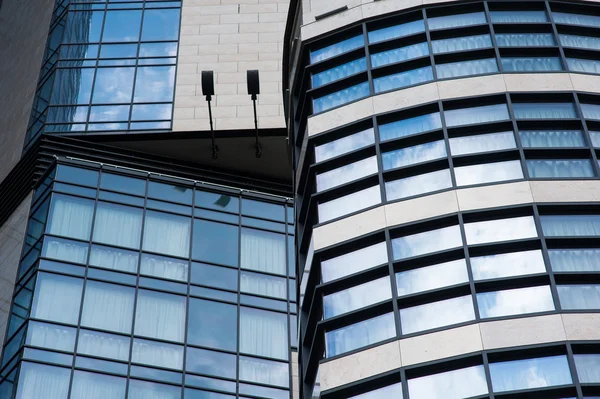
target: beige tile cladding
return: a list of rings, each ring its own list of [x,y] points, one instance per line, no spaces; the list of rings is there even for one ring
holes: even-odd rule
[[[201,87],[201,71],[213,70],[215,74],[215,95],[212,100],[214,127],[222,130],[254,128],[252,103],[246,89],[246,70],[257,68],[260,72],[261,93],[257,108],[259,128],[285,128],[285,123],[282,100],[282,60],[283,40],[289,0],[183,0],[179,59],[176,86],[173,131],[209,130],[208,108]]]

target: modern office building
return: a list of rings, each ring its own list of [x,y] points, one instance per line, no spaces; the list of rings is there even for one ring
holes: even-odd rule
[[[0,9],[0,104],[0,292],[2,300],[0,319],[3,347],[0,363],[0,399],[43,399],[168,399],[291,398],[296,352],[296,293],[292,175],[285,125],[281,87],[283,37],[288,4],[284,1],[27,0],[3,0]],[[246,70],[259,70],[260,88],[256,109],[247,90]],[[213,71],[212,126],[201,77],[202,71]]]
[[[291,2],[284,53],[284,88],[294,162],[299,280],[299,351],[300,397],[329,399],[600,398],[600,194],[598,151],[600,147],[600,5],[590,1],[513,1],[307,0]]]

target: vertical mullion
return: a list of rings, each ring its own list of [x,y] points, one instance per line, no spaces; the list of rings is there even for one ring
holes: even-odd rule
[[[459,211],[458,213],[459,225],[461,237],[463,244],[463,255],[465,260],[465,264],[467,268],[468,279],[472,300],[472,305],[474,310],[475,320],[479,321],[481,318],[478,306],[477,295],[474,279],[472,271],[469,252],[467,240],[466,235],[465,223],[464,222],[463,213]]]
[[[237,331],[236,338],[236,392],[239,398],[240,384],[240,347],[241,325],[241,259],[242,237],[241,230],[242,232],[242,226],[241,221],[243,197],[241,191],[239,195],[238,215],[238,253],[237,276],[238,280],[237,289],[237,323],[236,327]]]
[[[369,45],[367,28],[365,23],[362,24],[362,29],[364,40],[365,58],[366,56],[367,74],[368,78],[370,95],[375,95],[373,76],[372,78],[372,67],[371,62]]]
[[[482,354],[483,360],[483,365],[489,392],[489,399],[493,399],[495,398],[491,376],[491,372],[489,364],[488,354],[484,351]]]
[[[424,24],[426,37],[428,48],[431,68],[432,70],[433,81],[438,81],[437,71],[435,65],[435,59],[432,46],[431,39],[426,10],[424,7],[422,10],[422,16]]]
[[[191,292],[190,283],[191,285],[192,261],[193,235],[194,229],[195,200],[196,188],[196,181],[191,189],[192,189],[191,217],[190,222],[190,240],[188,250],[188,268],[186,300],[186,317],[184,323],[184,338],[183,347],[182,374],[181,399],[184,399],[185,385],[187,350],[188,333],[190,313],[190,290]]]
[[[582,126],[584,134],[584,139],[591,153],[592,167],[594,171],[595,177],[600,176],[600,165],[598,164],[598,160],[591,138],[585,117],[583,113],[579,99],[579,94],[574,92],[574,104],[577,112],[581,121]]]
[[[484,5],[484,10],[488,24],[491,39],[494,50],[496,60],[499,73],[503,73],[504,71],[502,65],[499,47],[497,43],[495,35],[495,31],[491,16],[491,13],[489,9],[489,5],[487,1],[483,3]]]
[[[374,139],[375,148],[378,168],[378,180],[380,188],[381,203],[383,204],[387,202],[387,196],[385,186],[385,181],[383,175],[383,164],[382,155],[380,147],[380,141],[379,128],[377,120],[377,117],[373,115],[372,120]]]
[[[141,44],[141,37],[143,29],[145,12],[146,12],[146,1],[144,0],[141,17],[140,26],[137,43],[137,47],[133,78],[131,96],[129,104],[130,108],[129,110],[129,114],[127,122],[127,126],[128,130],[131,129],[131,120],[134,100],[134,96],[136,87],[137,72],[139,67],[139,57]],[[192,212],[193,214],[193,207]]]
[[[547,0],[543,2],[545,6],[545,11],[551,24],[552,32],[558,48],[562,65],[564,71],[568,71],[568,66],[563,46],[559,37],[558,32],[551,10],[550,6]]]
[[[108,3],[106,3],[103,13],[102,24],[98,46],[98,50],[95,62],[94,72],[94,76],[91,88],[90,89],[90,97],[88,103],[88,109],[86,121],[85,126],[85,130],[89,130],[89,123],[93,101],[93,97],[99,68],[99,65],[101,46],[104,33],[105,23],[107,17],[108,9]]]
[[[544,233],[542,228],[541,219],[539,212],[538,205],[534,203],[533,207],[534,215],[534,219],[539,238],[541,242],[542,252],[543,257],[546,267],[546,273],[549,277],[551,293],[552,293],[553,301],[555,312],[560,312],[561,310],[555,278],[552,270],[547,246]]]
[[[448,130],[446,125],[444,108],[442,100],[438,100],[438,110],[441,122],[443,135],[445,144],[446,154],[447,159],[448,163],[448,169],[450,174],[452,187],[453,188],[459,187],[457,183],[454,169],[453,160],[449,143],[449,137]]]
[[[513,127],[515,141],[519,152],[519,156],[523,175],[524,179],[528,180],[530,179],[529,172],[527,167],[525,154],[520,138],[519,129],[516,117],[514,111],[512,100],[510,93],[506,92],[506,102],[509,114]]]
[[[398,298],[397,291],[397,286],[395,278],[394,265],[393,266],[394,261],[393,250],[390,233],[386,228],[385,233],[386,246],[388,258],[388,272],[390,280],[391,288],[391,294],[394,317],[396,330],[396,336],[397,340],[402,334],[401,323],[399,312]]]
[[[583,394],[580,380],[577,372],[572,345],[568,340],[566,343],[567,354],[567,358],[572,377],[576,390],[578,398],[583,398]]]

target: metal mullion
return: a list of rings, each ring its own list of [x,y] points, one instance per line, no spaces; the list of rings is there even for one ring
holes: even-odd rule
[[[478,305],[476,288],[475,287],[475,283],[471,266],[469,250],[467,242],[465,224],[463,216],[463,213],[459,211],[458,214],[460,233],[461,231],[461,237],[463,244],[464,257],[469,281],[469,285],[471,293],[472,299],[472,305],[474,309],[475,321],[480,321],[481,318]]]
[[[425,29],[426,39],[428,47],[430,62],[430,64],[432,71],[433,80],[434,82],[438,80],[437,71],[435,65],[435,59],[433,51],[431,38],[430,31],[428,25],[428,21],[427,17],[426,8],[422,8],[422,16],[424,24]]]
[[[518,148],[521,166],[524,179],[529,180],[530,178],[527,166],[523,147],[520,138],[518,125],[514,111],[512,100],[510,93],[506,92],[505,94],[507,107],[509,114],[513,127],[514,138]]]
[[[445,114],[442,100],[438,100],[438,110],[440,117],[441,122],[446,152],[446,158],[448,161],[448,169],[450,173],[452,187],[450,188],[454,189],[458,188],[458,185],[456,179],[453,162],[453,159],[449,142],[449,136],[447,127],[445,119]]]
[[[365,23],[361,23],[364,42],[364,53],[366,58],[367,72],[369,87],[370,94],[371,96],[375,94],[373,77],[372,76],[372,67],[371,62],[367,28]]]
[[[483,351],[482,354],[484,371],[485,373],[486,380],[488,387],[489,399],[494,399],[495,397],[493,390],[493,386],[491,377],[491,373],[487,351]]]
[[[193,205],[195,202],[195,195],[196,191],[195,187],[192,187],[192,218],[190,218],[190,239],[188,253],[188,271],[187,282],[186,305],[186,315],[184,329],[183,355],[182,368],[181,397],[181,399],[184,399],[184,388],[185,384],[187,351],[188,345],[187,346],[188,336],[189,321],[190,315],[190,292],[191,276],[192,258],[193,234],[194,229],[193,228],[194,219],[193,216]],[[138,50],[139,52],[139,45]]]
[[[241,234],[242,228],[241,221],[243,196],[240,194],[238,197],[238,246],[238,253],[237,276],[238,280],[237,289],[237,304],[236,347],[235,353],[236,359],[236,374],[235,378],[236,390],[236,395],[239,396],[240,380],[240,347],[241,313],[241,244],[242,238]]]
[[[98,177],[96,183],[96,196],[92,216],[88,241],[88,249],[86,257],[85,268],[82,287],[77,325],[75,329],[76,333],[73,351],[73,355],[71,367],[71,372],[67,397],[70,397],[72,390],[77,354],[78,342],[81,328],[81,324],[86,287],[87,283],[88,267],[91,254],[92,239],[96,218],[97,209],[99,193],[100,173],[98,173]]]
[[[574,358],[574,355],[571,342],[567,341],[566,344],[567,354],[567,358],[572,377],[576,390],[577,394],[577,398],[583,398],[582,387],[579,378]]]
[[[174,103],[177,85],[177,81],[179,60],[179,55],[181,36],[181,30],[182,13],[182,1],[177,8],[180,10],[179,15],[178,26],[177,47],[177,51],[175,55],[174,73],[173,86],[173,91],[170,103],[171,107],[170,128],[172,129],[173,125],[174,115]],[[141,47],[142,38],[140,33],[138,52]],[[174,42],[164,40],[161,42]],[[139,59],[139,52],[138,54],[138,61]]]
[[[484,6],[484,10],[489,28],[492,45],[494,49],[497,65],[499,73],[503,73],[504,71],[502,65],[499,48],[496,39],[494,26],[491,18],[491,14],[489,9],[489,5],[487,1],[482,2]]]
[[[553,34],[560,54],[561,62],[563,66],[565,72],[569,72],[568,64],[560,38],[558,32],[548,0],[545,0],[544,3],[545,10],[550,22]]]
[[[145,223],[147,212],[146,206],[148,193],[149,177],[147,173],[146,179],[143,211],[142,216],[141,230],[138,253],[138,259],[136,273],[136,281],[132,314],[131,332],[129,332],[130,344],[129,353],[127,363],[126,388],[126,398],[128,397],[129,389],[129,382],[131,378],[131,370],[134,335],[138,293],[140,288],[140,271],[142,255],[142,246],[145,228]]]
[[[589,133],[589,129],[581,107],[581,104],[579,100],[579,96],[577,92],[574,93],[574,103],[582,125],[584,134],[584,139],[587,145],[591,152],[592,161],[592,165],[595,175],[594,177],[598,178],[600,175],[600,167],[596,153]]]
[[[388,259],[388,272],[392,291],[391,294],[394,318],[395,322],[396,334],[395,338],[398,339],[402,336],[401,322],[399,312],[397,289],[394,270],[393,253],[393,249],[389,229],[385,229],[385,237],[386,247]]]
[[[380,189],[380,195],[381,199],[380,204],[385,204],[387,201],[387,196],[385,186],[385,181],[383,175],[383,163],[381,150],[380,145],[379,126],[377,120],[377,118],[374,114],[372,117],[372,122],[374,134],[374,141],[377,162],[378,168],[377,172]]]
[[[406,369],[405,367],[401,367],[400,372],[400,380],[402,392],[402,397],[405,398],[409,398],[408,380],[406,376]]]
[[[105,7],[103,13],[104,13],[102,23],[101,32],[98,45],[98,50],[95,62],[94,75],[93,81],[90,90],[90,96],[89,100],[87,104],[89,108],[87,114],[85,125],[85,131],[87,131],[89,126],[89,120],[90,118],[94,92],[97,79],[99,60],[100,60],[101,46],[102,41],[104,33],[105,23],[107,15],[108,3],[105,3]]]
[[[540,241],[541,241],[542,253],[543,257],[546,267],[546,273],[549,277],[550,281],[550,288],[553,298],[554,307],[556,312],[560,312],[561,310],[560,304],[555,277],[552,271],[549,255],[544,233],[542,228],[541,219],[539,212],[538,206],[535,202],[533,205],[534,216],[534,220]]]
[[[288,224],[288,217],[287,202],[284,206],[285,241],[285,245],[286,251],[285,250],[286,281],[286,285],[285,289],[286,293],[287,311],[287,336],[286,338],[288,342],[288,361],[289,383],[290,392],[293,390],[294,382],[292,363],[292,351],[291,328],[291,319],[290,290],[290,283],[291,279],[289,275],[290,261],[289,256],[290,250],[289,246],[288,233],[290,228]],[[294,266],[294,272],[296,269],[294,264]]]

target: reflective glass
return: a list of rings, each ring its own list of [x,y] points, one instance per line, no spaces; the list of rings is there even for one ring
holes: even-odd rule
[[[558,57],[503,57],[501,61],[504,72],[538,71],[559,71],[563,70],[562,63]]]
[[[492,47],[492,42],[489,34],[485,34],[481,35],[457,37],[444,39],[432,40],[432,50],[434,54],[463,51]]]
[[[380,125],[379,130],[380,137],[382,141],[387,140],[405,137],[415,134],[441,128],[441,123],[440,114],[436,112],[437,113],[428,114]]]
[[[502,34],[496,33],[496,39],[498,46],[515,47],[545,46],[554,46],[556,43],[552,34],[550,33],[510,33]]]
[[[181,388],[173,386],[131,379],[129,383],[128,399],[181,399]]]
[[[119,106],[95,106],[90,108],[90,114],[89,118],[90,122],[99,122],[120,121],[124,121],[128,120],[130,111],[130,106],[126,105],[121,105]]]
[[[195,205],[203,207],[217,210],[222,211],[235,212],[239,212],[239,198],[222,193],[216,193],[205,191],[195,190]]]
[[[73,376],[73,382],[71,390],[71,398],[107,399],[108,398],[120,399],[125,397],[126,385],[126,379],[118,377],[94,373],[75,370]]]
[[[585,284],[587,285],[558,285],[557,288],[562,309],[574,310],[572,309],[585,310],[600,309],[600,285]]]
[[[353,151],[370,145],[374,143],[374,130],[372,128],[320,145],[315,147],[315,161],[319,162]]]
[[[41,319],[71,324],[77,324],[79,315],[83,282],[82,279],[40,272],[37,276],[37,279],[31,312],[31,317]]]
[[[480,365],[462,369],[454,370],[407,380],[409,393],[411,399],[462,399],[468,397],[483,395],[488,393],[488,389],[484,367]]]
[[[88,113],[88,107],[82,107],[69,106],[67,107],[49,107],[48,110],[46,122],[48,123],[65,122],[81,122],[85,123],[87,121]]]
[[[66,399],[68,394],[71,371],[70,368],[57,367],[27,362],[23,362],[20,369],[19,378],[17,386],[16,399],[45,399],[49,398]]]
[[[385,398],[401,399],[403,398],[402,387],[401,382],[396,384],[390,385],[385,387],[370,391],[366,393],[354,396],[348,399],[387,399]]]
[[[455,261],[446,262],[429,266],[403,271],[396,273],[396,280],[398,296],[403,296],[467,282],[469,278],[465,261],[463,258]]]
[[[341,90],[318,98],[313,99],[313,112],[316,113],[325,111],[330,109],[350,102],[368,96],[370,91],[368,82],[364,82]]]
[[[400,309],[400,315],[402,334],[409,334],[417,332],[469,321],[475,319],[474,309],[471,295],[459,297],[425,304],[402,309]]]
[[[89,262],[90,265],[98,267],[134,273],[137,271],[138,259],[138,253],[133,251],[129,251],[117,248],[96,245],[92,245]]]
[[[100,58],[134,58],[137,56],[137,52],[138,44],[105,44],[101,46],[100,53]]]
[[[178,370],[182,370],[183,366],[183,346],[177,345],[154,341],[145,340],[136,338],[133,342],[131,362],[140,363],[161,367],[169,368]]]
[[[596,37],[588,36],[577,35],[567,34],[558,34],[562,45],[566,47],[573,47],[600,50],[600,38]]]
[[[77,353],[82,354],[107,358],[113,360],[128,361],[129,357],[130,343],[130,338],[118,335],[81,329],[79,333],[79,338],[77,348]]]
[[[467,243],[470,245],[501,241],[514,240],[537,237],[538,236],[534,220],[532,216],[520,217],[505,219],[483,221],[479,222],[465,223],[465,231]]]
[[[289,367],[287,363],[278,362],[267,360],[248,357],[244,356],[240,356],[239,363],[239,378],[241,380],[284,387],[289,387]],[[289,392],[281,392],[285,395]]]
[[[320,204],[318,206],[319,222],[325,222],[350,213],[381,203],[381,194],[379,186],[374,186],[369,188]]]
[[[532,160],[528,159],[526,162],[528,168],[529,174],[531,178],[556,178],[579,177],[594,177],[595,173],[593,169],[591,161],[588,159],[548,159]]]
[[[581,108],[583,113],[583,116],[588,119],[593,119],[600,120],[600,105],[592,104],[581,104]]]
[[[192,298],[190,298],[189,303],[188,334],[187,339],[188,343],[218,349],[230,350],[235,351],[237,346],[237,323],[238,315],[237,306],[216,302]]]
[[[465,26],[481,24],[487,24],[486,18],[484,12],[474,12],[472,13],[457,14],[438,17],[428,17],[428,23],[429,29],[433,30],[438,29],[444,29]]]
[[[589,131],[590,139],[591,137],[592,145],[595,147],[600,147],[600,132],[594,131]]]
[[[177,50],[178,46],[176,42],[169,43],[140,43],[139,56],[142,57],[155,57],[168,56],[173,57],[177,55]]]
[[[600,271],[600,249],[549,249],[548,253],[553,272],[558,272],[563,271],[567,272],[576,271],[581,271],[585,272],[592,271]]]
[[[138,289],[134,332],[137,335],[179,342],[183,342],[185,334],[186,302],[186,298],[181,296]]]
[[[67,68],[63,69],[59,68],[56,71],[52,96],[50,100],[52,104],[89,104],[95,71],[95,68]],[[56,121],[81,121],[77,118],[64,116],[60,118],[55,118]]]
[[[516,119],[560,119],[577,118],[577,114],[573,103],[513,103],[513,107]]]
[[[328,59],[348,51],[364,46],[364,38],[362,34],[342,41],[317,50],[311,50],[310,55],[310,59],[311,63],[314,63]]]
[[[541,222],[544,235],[549,236],[595,236],[600,235],[600,215],[541,215]]]
[[[240,291],[253,294],[283,299],[287,299],[287,281],[285,278],[272,276],[259,273],[255,273],[246,271],[240,271]]]
[[[86,284],[81,322],[81,325],[85,326],[126,333],[130,333],[131,331],[134,302],[135,290],[136,289],[124,286],[93,281],[88,281]]]
[[[389,277],[385,277],[358,285],[323,297],[323,312],[325,318],[329,318],[374,304],[391,298],[391,289]]]
[[[572,13],[560,12],[552,12],[554,22],[559,23],[577,25],[596,27],[600,27],[600,17],[598,16],[577,14]]]
[[[232,269],[194,262],[191,269],[191,282],[193,283],[232,290],[237,290],[238,284],[238,272],[234,269]]]
[[[326,260],[321,261],[322,282],[326,282],[330,281],[383,264],[388,262],[386,242],[376,244],[336,257]]]
[[[473,274],[473,278],[477,280],[492,279],[513,276],[534,274],[547,272],[541,250],[530,250],[532,251],[514,252],[474,257],[470,257]]]
[[[219,377],[235,379],[236,377],[236,356],[232,354],[228,354],[224,353],[188,347],[187,349],[186,364],[186,370],[202,374],[211,375]]]
[[[455,137],[449,139],[450,148],[452,155],[462,155],[474,153],[496,151],[514,148],[516,148],[516,144],[513,132],[507,131],[509,132],[491,133],[478,135]]]
[[[444,112],[446,123],[449,127],[462,125],[484,123],[509,119],[508,109],[506,104],[497,104],[493,105],[489,105],[469,108],[465,108],[452,110],[448,110]]]
[[[145,10],[144,12],[142,33],[141,40],[146,41],[179,40],[179,23],[180,9],[164,9],[162,10]]]
[[[598,74],[600,73],[600,61],[594,60],[574,58],[567,58],[567,64],[570,71],[579,72],[591,73]]]
[[[318,174],[316,176],[317,191],[323,191],[361,178],[373,174],[377,173],[378,169],[377,158],[373,156],[343,166],[329,171]]]
[[[548,20],[547,16],[545,11],[537,11],[516,10],[512,11],[490,11],[491,19],[493,23],[526,23],[547,22]]]
[[[130,42],[139,40],[140,30],[142,15],[142,11],[126,10],[128,11],[107,11],[104,26],[102,38],[102,42]]]
[[[168,255],[188,257],[189,252],[190,232],[191,228],[190,223],[190,218],[153,211],[146,211],[142,249]]]
[[[554,305],[552,295],[549,286],[532,287],[511,289],[493,292],[477,293],[477,299],[481,318],[488,318],[524,314],[554,310]]]
[[[374,84],[375,92],[377,93],[389,90],[397,89],[433,80],[433,74],[431,66],[394,74],[374,79]]]
[[[240,314],[239,339],[239,351],[243,353],[272,358],[287,360],[289,348],[288,320],[286,314],[245,307],[240,307]]]
[[[144,254],[143,253],[140,265],[140,273],[143,274],[166,279],[177,280],[187,282],[188,272],[188,261],[171,258],[156,255]]]
[[[437,141],[431,142],[384,153],[382,155],[383,170],[396,168],[418,163],[446,157],[446,148],[444,140],[439,140]]]
[[[46,229],[47,233],[86,240],[89,239],[94,205],[94,201],[75,197],[57,194],[53,194]]]
[[[102,188],[113,190],[118,192],[139,195],[145,195],[146,187],[146,181],[144,180],[108,173],[102,173],[101,177],[100,186]]]
[[[371,54],[371,66],[374,68],[394,63],[407,61],[408,60],[425,56],[429,54],[429,50],[427,42],[414,44],[398,48],[375,53]]]
[[[392,239],[392,247],[395,260],[413,257],[462,246],[462,240],[459,226],[457,225],[406,236]]]
[[[369,43],[373,43],[393,39],[410,35],[417,33],[424,32],[425,28],[423,20],[419,20],[410,22],[388,27],[368,32],[368,39]]]
[[[277,204],[269,203],[261,201],[252,200],[247,198],[242,198],[242,214],[256,217],[274,220],[283,221],[285,220],[285,210],[283,205]]]
[[[172,104],[146,104],[142,105],[133,105],[132,110],[131,121],[148,120],[171,119],[172,108]],[[136,95],[141,92],[136,89]],[[172,100],[169,96],[168,101]],[[161,97],[164,94],[160,94]]]
[[[527,148],[531,147],[533,148],[538,147],[542,148],[549,147],[581,147],[585,146],[585,140],[584,142],[582,131],[578,130],[565,130],[561,131],[557,130],[535,131],[521,131],[519,133],[522,145]]]
[[[63,351],[73,352],[74,350],[76,336],[76,332],[75,328],[66,327],[48,323],[44,323],[33,321],[28,322],[26,344],[28,345]]]
[[[103,103],[111,104],[116,103],[131,103],[134,75],[134,68],[130,67],[118,67],[114,68],[97,68],[94,92],[92,98],[92,103],[98,104]]]
[[[463,166],[454,168],[457,185],[461,186],[510,180],[521,179],[523,178],[523,174],[520,161],[506,161],[502,162]]]
[[[600,354],[575,354],[574,358],[578,376],[581,383],[596,383],[600,382]]]
[[[458,77],[464,76],[484,74],[498,72],[498,68],[496,60],[492,58],[487,59],[469,60],[435,65],[438,78],[439,79]]]
[[[327,358],[337,355],[362,347],[382,341],[396,336],[396,331],[394,317],[392,313],[386,314],[362,321],[358,323],[325,333],[326,347]]]
[[[385,183],[387,201],[389,201],[427,193],[452,187],[452,183],[450,173],[448,169],[432,172],[396,180]]]
[[[240,248],[240,267],[247,269],[283,275],[286,275],[286,244],[284,235],[260,230],[246,228],[242,228]],[[208,250],[214,251],[215,245]]]
[[[98,202],[96,210],[95,221],[93,231],[93,240],[104,244],[117,245],[132,248],[139,248],[141,235],[142,217],[143,212],[142,209],[109,203],[103,202]]]
[[[99,42],[104,16],[104,12],[100,11],[87,11],[83,12],[68,12],[66,20],[65,30],[63,39],[63,43]]]
[[[366,70],[367,68],[366,58],[363,57],[357,60],[351,61],[327,70],[312,75],[313,88],[319,87],[332,82],[358,73]]]
[[[493,392],[500,392],[560,385],[572,384],[572,379],[566,355],[560,356],[553,356],[541,358],[517,360],[497,363],[489,363]]]
[[[174,93],[175,66],[153,66],[151,67],[138,67],[136,76],[134,102],[155,102],[172,101]],[[156,115],[153,119],[169,119],[170,115]]]
[[[68,240],[50,237],[45,237],[42,252],[42,256],[54,259],[68,261],[78,263],[85,263],[87,259],[88,248],[88,244],[75,241]]]

